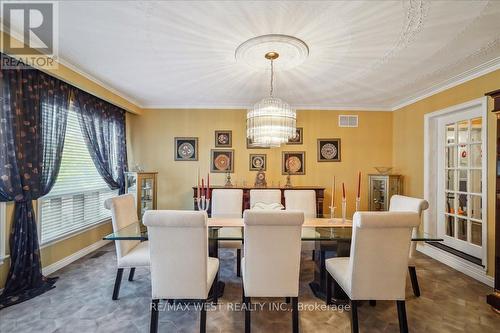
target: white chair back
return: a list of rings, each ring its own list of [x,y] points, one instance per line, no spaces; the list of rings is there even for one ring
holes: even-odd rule
[[[243,189],[212,189],[211,216],[213,217],[242,218],[243,202]]]
[[[281,204],[281,190],[263,189],[252,189],[254,190],[250,190],[250,210],[254,207],[256,203],[273,204]]]
[[[138,222],[137,212],[135,204],[135,197],[131,194],[125,194],[105,200],[104,204],[105,208],[111,210],[113,232],[115,232],[130,225]],[[115,241],[115,245],[118,263],[120,263],[121,258],[126,255],[141,242],[138,240],[122,240],[120,241]]]
[[[317,216],[316,211],[316,192],[313,190],[285,190],[284,193],[286,210],[303,211],[305,218],[314,218]]]
[[[406,276],[408,264],[408,253],[410,245],[412,228],[419,224],[419,218],[417,213],[409,212],[355,212],[353,219],[353,232],[350,257],[348,267],[351,279],[351,300],[405,300],[405,295]]]
[[[301,212],[283,211],[265,211],[245,210],[244,215],[245,226],[244,241],[243,278],[245,297],[298,297],[300,262],[301,238],[301,230],[305,215]]]
[[[416,212],[419,216],[421,222],[422,212],[429,208],[429,204],[426,200],[422,199],[399,195],[393,195],[390,200],[389,211],[394,212],[399,212],[403,211],[412,212]],[[410,258],[412,259],[416,252],[416,248],[417,242],[412,242],[410,248]],[[413,234],[417,233],[418,226],[413,229]]]
[[[207,278],[208,246],[208,238],[207,215],[205,211],[186,211],[148,210],[144,215],[143,220],[148,229],[151,269],[152,299],[207,299],[209,288]]]

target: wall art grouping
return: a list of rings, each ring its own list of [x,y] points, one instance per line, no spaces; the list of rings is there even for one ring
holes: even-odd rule
[[[198,161],[198,137],[174,137],[175,161]],[[341,138],[317,139],[317,162],[341,162]],[[281,171],[283,175],[305,175],[305,151],[282,151]],[[234,149],[211,149],[210,166],[211,172],[216,173],[221,173],[234,172]],[[249,154],[249,171],[267,171],[267,154]],[[232,130],[215,130],[215,147],[221,147],[228,148],[232,147]],[[298,126],[295,138],[289,140],[288,145],[296,145],[303,144],[303,128]],[[247,138],[246,143],[247,149],[269,149],[269,147],[260,147],[252,144],[251,140]]]
[[[174,157],[175,161],[198,161],[198,137],[174,137]]]

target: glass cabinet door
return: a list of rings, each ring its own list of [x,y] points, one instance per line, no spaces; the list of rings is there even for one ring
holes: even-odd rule
[[[153,204],[153,199],[154,179],[152,178],[147,177],[143,178],[141,176],[141,182],[140,186],[141,190],[141,212],[140,214],[141,216],[148,210],[154,209]]]
[[[387,183],[385,179],[373,179],[372,182],[372,210],[377,211],[383,211],[385,210],[386,202],[386,189]]]

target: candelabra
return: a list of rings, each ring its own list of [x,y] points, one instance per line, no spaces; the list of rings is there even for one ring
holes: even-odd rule
[[[210,199],[207,199],[204,195],[202,196],[197,198],[197,202],[198,210],[201,211],[207,211],[210,205]]]

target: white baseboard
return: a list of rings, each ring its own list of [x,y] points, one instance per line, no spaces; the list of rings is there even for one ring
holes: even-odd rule
[[[493,277],[487,275],[484,268],[454,255],[450,253],[433,246],[424,244],[417,244],[417,250],[422,253],[450,267],[471,277],[476,280],[489,286],[493,288],[494,286],[494,281]]]
[[[42,274],[46,276],[51,274],[66,266],[79,259],[89,254],[105,245],[110,242],[105,240],[101,240],[88,246],[52,264],[42,268]]]

